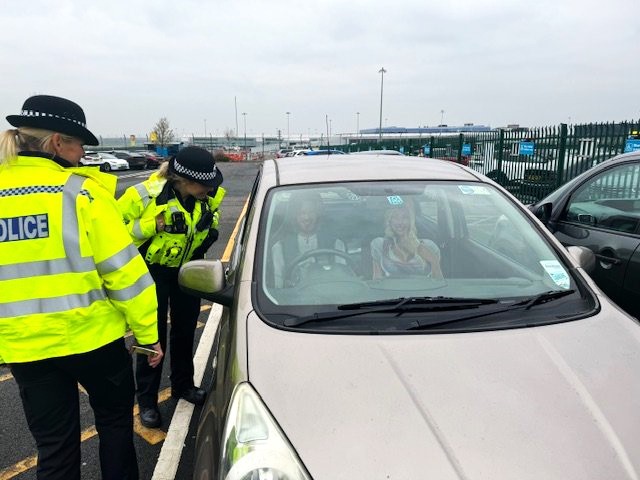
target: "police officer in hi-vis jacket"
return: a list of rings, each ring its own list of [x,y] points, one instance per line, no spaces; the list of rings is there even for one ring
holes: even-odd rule
[[[204,149],[192,146],[184,148],[146,181],[128,188],[118,201],[121,211],[130,234],[145,260],[156,283],[158,306],[158,331],[162,348],[166,350],[168,311],[170,307],[171,326],[169,336],[171,394],[175,398],[181,398],[198,406],[204,403],[206,391],[194,385],[193,345],[196,326],[200,311],[200,298],[183,293],[178,284],[179,267],[189,260],[203,258],[208,249],[218,237],[219,207],[225,194],[224,188],[220,187],[223,179],[211,153]],[[161,377],[161,369],[151,368],[139,357],[136,368],[137,397],[140,410],[141,424],[153,428],[161,426],[161,417],[158,408],[158,393]]]
[[[7,363],[18,385],[28,425],[38,447],[37,479],[80,479],[80,415],[78,383],[85,389],[95,416],[95,424],[100,440],[100,460],[103,479],[138,479],[138,472],[133,440],[134,379],[130,354],[125,347],[124,334],[130,329],[138,342],[155,350],[157,355],[145,358],[150,368],[157,367],[163,357],[157,334],[157,303],[154,283],[146,265],[127,232],[114,198],[116,178],[91,167],[78,167],[85,145],[98,145],[97,138],[86,128],[84,111],[75,103],[61,97],[38,95],[25,100],[20,114],[7,116],[8,122],[16,128],[7,130],[0,135],[0,363]]]

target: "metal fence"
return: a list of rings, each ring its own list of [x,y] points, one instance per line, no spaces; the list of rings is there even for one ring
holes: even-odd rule
[[[383,138],[381,142],[353,140],[350,144],[332,147],[348,152],[387,149],[397,150],[409,155],[419,155],[458,162],[484,174],[501,184],[523,202],[528,203],[536,201],[566,182],[595,165],[625,150],[625,146],[632,133],[640,131],[640,121],[615,123],[598,123],[573,125],[561,124],[557,126],[532,128],[501,129],[485,132],[434,135],[421,137],[388,139]]]

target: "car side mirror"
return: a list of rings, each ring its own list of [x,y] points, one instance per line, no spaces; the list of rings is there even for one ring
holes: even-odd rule
[[[549,221],[551,217],[552,207],[552,203],[546,203],[536,206],[530,206],[529,208],[532,212],[540,221],[546,225]]]
[[[179,271],[178,282],[182,290],[189,294],[215,302],[225,306],[231,306],[233,299],[233,286],[227,286],[223,264],[220,260],[194,260],[184,264]]]
[[[587,247],[579,246],[568,246],[567,249],[573,258],[578,264],[579,267],[583,269],[586,273],[590,274],[594,271],[596,262],[596,258],[594,252]]]

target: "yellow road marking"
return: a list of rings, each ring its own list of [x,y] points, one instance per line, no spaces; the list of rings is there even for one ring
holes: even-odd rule
[[[37,455],[34,455],[23,460],[15,464],[0,471],[0,480],[9,480],[35,467],[37,463]]]
[[[236,236],[247,208],[249,199],[247,198],[243,207],[243,209],[237,220],[236,224],[227,244],[221,259],[222,262],[228,262],[230,257],[231,251],[232,251]]]
[[[37,466],[37,455],[33,455],[15,464],[0,471],[0,480],[9,480]],[[81,432],[81,443],[97,435],[96,426],[92,426]]]

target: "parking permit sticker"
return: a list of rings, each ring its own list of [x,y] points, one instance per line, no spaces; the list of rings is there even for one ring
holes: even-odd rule
[[[461,192],[466,195],[490,195],[489,189],[483,186],[459,185],[458,187]]]
[[[387,198],[388,202],[390,205],[399,206],[403,204],[404,203],[402,198],[400,196],[394,195],[392,196],[388,196]]]
[[[570,278],[565,270],[557,260],[544,260],[539,262],[544,269],[549,275],[555,284],[564,289],[570,289]]]

